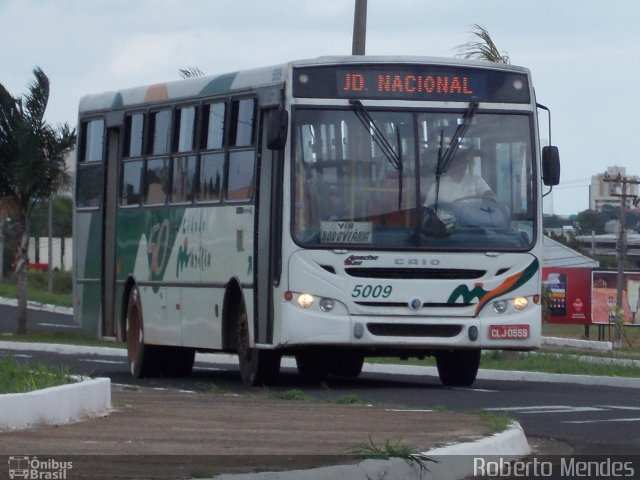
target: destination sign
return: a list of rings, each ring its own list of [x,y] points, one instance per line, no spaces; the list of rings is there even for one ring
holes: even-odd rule
[[[297,97],[314,98],[355,98],[430,101],[462,101],[467,102],[473,99],[485,102],[530,103],[530,96],[527,75],[520,73],[494,70],[423,65],[370,65],[349,67],[317,67],[299,68],[294,71],[293,95]]]

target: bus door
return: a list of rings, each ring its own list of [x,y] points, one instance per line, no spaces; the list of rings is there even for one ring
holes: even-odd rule
[[[116,235],[117,194],[118,188],[118,160],[120,149],[120,126],[111,128],[107,124],[106,149],[105,184],[103,216],[103,235],[101,248],[102,268],[101,308],[102,320],[102,329],[101,333],[103,337],[113,337],[117,336],[116,327],[115,287],[116,273],[115,269]]]
[[[255,228],[254,255],[254,284],[255,288],[254,301],[255,318],[254,319],[255,343],[268,344],[273,343],[273,287],[279,283],[281,268],[282,189],[282,151],[269,149],[267,145],[267,131],[270,115],[277,115],[277,109],[262,109],[260,117],[260,129],[257,176]]]

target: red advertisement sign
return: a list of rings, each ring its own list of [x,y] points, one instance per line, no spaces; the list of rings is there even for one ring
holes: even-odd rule
[[[615,309],[617,302],[617,272],[609,271],[593,271],[593,286],[591,307],[593,323],[598,324],[606,324],[615,323]],[[622,304],[622,311],[624,318],[624,323],[629,324],[640,324],[640,313],[638,312],[640,305],[640,272],[624,272],[623,279]]]
[[[549,315],[547,319],[549,323],[591,324],[591,268],[578,268],[544,267],[543,272],[543,289],[548,289],[548,309]]]

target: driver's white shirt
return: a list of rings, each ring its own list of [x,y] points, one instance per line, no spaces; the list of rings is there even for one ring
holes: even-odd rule
[[[442,175],[440,179],[440,185],[438,195],[438,203],[446,203],[455,201],[466,197],[481,196],[492,190],[482,177],[466,172],[458,183],[447,174]],[[426,207],[435,203],[436,197],[436,183],[434,182],[429,189],[425,203]]]

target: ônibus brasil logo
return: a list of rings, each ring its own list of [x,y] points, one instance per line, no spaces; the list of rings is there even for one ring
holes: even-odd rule
[[[19,456],[11,456],[8,458],[9,476],[10,479],[22,478],[32,480],[67,480],[67,472],[73,468],[72,461],[60,461],[49,458],[45,460],[38,459],[37,457]]]

